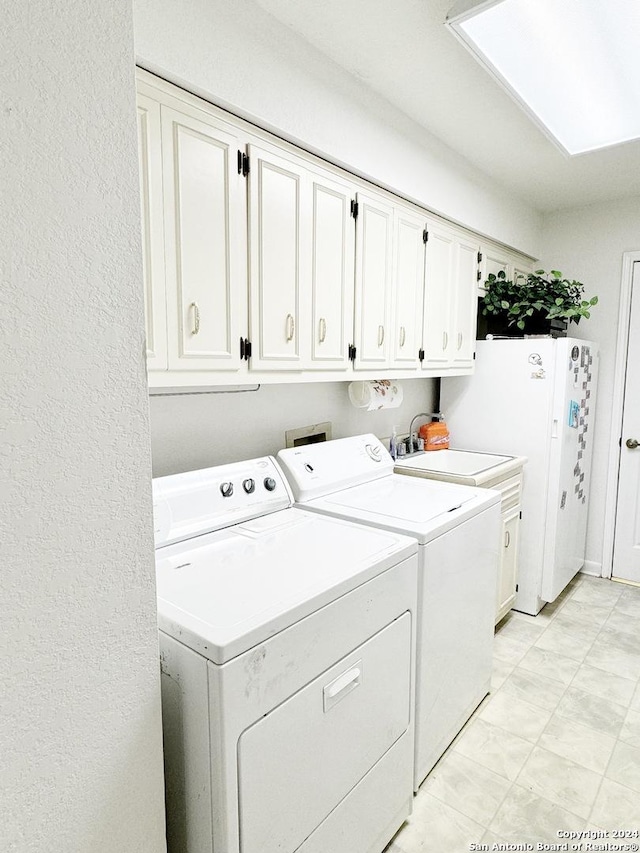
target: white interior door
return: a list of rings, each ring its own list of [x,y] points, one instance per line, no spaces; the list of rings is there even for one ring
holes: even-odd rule
[[[625,387],[620,464],[612,575],[616,578],[640,583],[640,398],[637,392],[640,381],[640,262],[635,262],[634,266]]]

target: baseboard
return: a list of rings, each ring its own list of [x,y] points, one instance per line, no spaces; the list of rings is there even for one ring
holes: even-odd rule
[[[594,561],[590,561],[586,560],[583,567],[580,571],[580,573],[585,574],[596,577],[602,577],[602,564]]]

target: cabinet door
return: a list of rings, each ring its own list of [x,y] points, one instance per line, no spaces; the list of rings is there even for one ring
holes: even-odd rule
[[[433,225],[428,228],[428,239],[426,253],[425,289],[424,304],[423,341],[424,355],[423,368],[441,368],[450,365],[452,347],[450,323],[454,283],[456,236],[452,230]]]
[[[322,369],[345,369],[349,366],[348,349],[352,339],[353,325],[355,247],[355,224],[351,214],[351,204],[355,194],[350,184],[334,180],[331,175],[315,172],[310,173],[312,210],[310,220],[311,224],[312,258],[311,357],[310,367]]]
[[[512,270],[513,280],[516,281],[520,280],[523,284],[526,280],[529,273],[533,271],[533,267],[532,264],[526,264],[521,261],[515,261],[513,265]]]
[[[183,113],[162,105],[162,131],[169,346],[169,368],[179,370],[238,370],[242,365],[239,352],[239,338],[246,328],[246,264],[242,250],[244,239],[244,181],[237,168],[240,141],[226,125],[218,125],[212,117],[202,120],[200,112]]]
[[[262,369],[300,369],[306,366],[308,345],[308,296],[310,289],[310,276],[308,176],[303,165],[296,159],[289,159],[254,145],[250,145],[249,203],[250,295],[250,334],[252,345],[251,367]]]
[[[454,288],[455,299],[452,326],[453,341],[452,362],[455,367],[472,367],[474,359],[477,321],[477,290],[476,286],[478,265],[478,248],[477,244],[460,236],[456,242],[456,254]]]
[[[160,104],[139,93],[137,102],[139,174],[142,224],[143,274],[147,364],[148,371],[168,369],[167,347],[167,329],[162,194],[162,164]]]
[[[478,287],[479,295],[483,295],[485,290],[484,283],[490,274],[496,275],[503,270],[508,278],[511,273],[511,267],[510,260],[506,251],[502,251],[499,247],[495,247],[488,245],[482,245],[480,252],[482,256],[481,267],[481,274],[478,280]]]
[[[503,618],[511,608],[515,599],[516,591],[519,520],[520,508],[516,507],[505,513],[502,519],[502,539],[501,558],[498,579],[498,588],[496,622]]]
[[[389,364],[389,331],[392,264],[393,206],[381,197],[358,192],[358,214],[356,228],[355,328],[356,359],[354,365],[356,369],[386,368]]]
[[[419,352],[422,340],[422,317],[425,265],[425,243],[424,236],[426,225],[424,217],[411,210],[398,206],[394,210],[393,271],[393,335],[391,357],[392,366],[405,368],[419,367]]]

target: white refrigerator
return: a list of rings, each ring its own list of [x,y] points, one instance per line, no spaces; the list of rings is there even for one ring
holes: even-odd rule
[[[452,446],[456,448],[528,457],[524,470],[519,547],[518,589],[513,609],[536,616],[545,602],[552,602],[584,564],[598,359],[598,348],[595,343],[571,338],[529,338],[477,341],[476,372],[471,376],[442,379],[440,408],[449,427]]]

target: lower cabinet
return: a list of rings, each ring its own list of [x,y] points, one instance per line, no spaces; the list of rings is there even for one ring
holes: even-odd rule
[[[518,559],[518,536],[520,520],[520,505],[502,512],[502,531],[501,554],[499,569],[497,599],[496,624],[512,609],[516,594]]]

